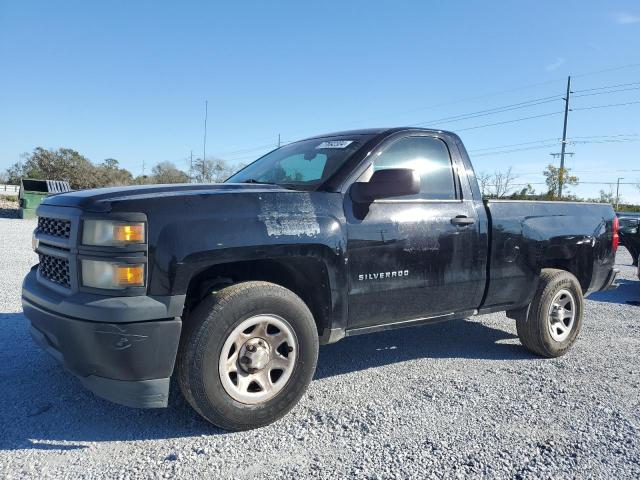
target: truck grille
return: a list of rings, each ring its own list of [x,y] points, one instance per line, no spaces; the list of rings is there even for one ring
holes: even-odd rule
[[[70,268],[68,259],[60,258],[44,254],[39,254],[39,261],[40,259],[39,270],[41,275],[48,280],[52,282],[67,288],[70,288]]]
[[[67,220],[48,217],[38,217],[38,232],[43,234],[66,239],[70,239],[71,226],[71,222]]]

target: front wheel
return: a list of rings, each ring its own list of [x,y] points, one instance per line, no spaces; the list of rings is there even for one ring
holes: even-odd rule
[[[245,430],[269,424],[286,414],[298,401],[306,389],[315,371],[318,353],[318,336],[313,316],[304,302],[292,292],[280,286],[265,282],[244,282],[226,288],[210,296],[201,303],[187,321],[178,359],[178,378],[183,395],[196,411],[211,423],[228,430]]]
[[[555,269],[543,269],[540,276],[539,285],[534,298],[528,308],[522,310],[516,318],[517,333],[523,346],[532,352],[542,356],[550,358],[562,356],[568,351],[575,342],[582,326],[584,303],[581,286],[574,275],[566,271]]]

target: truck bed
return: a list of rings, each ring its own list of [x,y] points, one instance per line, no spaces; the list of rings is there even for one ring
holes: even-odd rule
[[[487,267],[487,284],[481,310],[509,309],[518,308],[529,303],[536,291],[539,273],[542,268],[566,268],[577,276],[585,294],[602,288],[609,279],[615,256],[612,244],[613,238],[613,211],[610,205],[583,202],[523,201],[506,200],[485,200],[485,206],[489,220],[489,253]]]

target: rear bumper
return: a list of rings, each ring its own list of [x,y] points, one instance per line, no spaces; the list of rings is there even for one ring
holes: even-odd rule
[[[63,310],[76,310],[73,296],[56,299],[60,295],[45,288],[37,282],[33,269],[27,276],[23,284],[22,303],[25,317],[29,320],[31,334],[35,342],[55,358],[80,379],[84,386],[99,396],[113,402],[133,407],[148,408],[165,407],[168,401],[169,383],[176,358],[182,323],[178,317],[150,320],[146,309],[150,297],[126,297],[117,308],[117,298],[107,310],[112,321],[97,321],[92,318],[79,318],[62,314],[58,308],[51,310],[50,305],[65,303]],[[79,312],[87,309],[87,304],[80,304],[76,306]],[[122,321],[137,317],[136,310],[143,321]],[[98,315],[102,320],[105,314],[104,310],[97,310]],[[140,299],[139,305],[134,301]]]

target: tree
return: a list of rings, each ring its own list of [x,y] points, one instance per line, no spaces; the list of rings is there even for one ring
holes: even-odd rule
[[[38,147],[31,153],[22,154],[23,159],[5,171],[9,184],[19,184],[21,178],[27,178],[57,180],[67,180],[73,189],[94,188],[108,186],[130,185],[134,180],[132,174],[126,169],[120,167],[118,160],[111,158],[107,158],[101,164],[96,165],[75,150],[67,148],[61,148],[57,150],[51,150]]]
[[[25,176],[24,173],[24,162],[19,161],[4,171],[4,175],[6,178],[6,183],[12,185],[20,185],[21,178]]]
[[[531,200],[536,194],[535,190],[531,184],[527,184],[526,186],[519,191],[515,192],[509,196],[510,199],[519,200],[527,200],[527,199]]]
[[[601,189],[599,192],[599,198],[597,199],[593,199],[597,202],[602,203],[606,203],[615,204],[616,202],[616,197],[613,191],[612,187],[610,187],[610,191],[608,193]]]
[[[483,197],[487,197],[490,196],[490,184],[492,180],[492,175],[485,172],[480,172],[477,176],[477,181]]]
[[[101,177],[101,186],[115,186],[130,185],[133,181],[133,175],[126,169],[120,168],[118,160],[111,158],[109,158],[104,160],[101,164],[97,166],[97,172]]]
[[[187,174],[176,167],[174,163],[166,161],[159,163],[152,168],[152,172],[151,179],[152,183],[164,184],[179,183],[188,183],[190,179]]]
[[[574,186],[579,184],[579,177],[570,174],[570,169],[564,168],[559,168],[549,164],[543,173],[548,190],[546,197],[552,199],[559,199],[558,192],[560,183],[562,182],[563,187]],[[568,190],[565,190],[562,198],[572,198]]]
[[[65,180],[69,182],[72,188],[77,189],[98,187],[102,185],[103,180],[97,168],[85,157],[74,150],[66,148],[61,148],[57,150],[48,150],[38,146],[31,154],[26,154],[21,176],[40,179]]]
[[[205,160],[198,158],[194,161],[191,176],[197,183],[220,183],[224,181],[236,171],[236,168],[229,166],[227,162],[223,159],[217,158],[209,158]]]
[[[494,184],[494,193],[497,198],[503,198],[513,189],[513,185],[516,179],[516,178],[512,173],[512,167],[509,167],[506,172],[496,171],[493,176]]]
[[[505,198],[513,190],[515,185],[514,183],[517,178],[512,172],[512,167],[509,167],[505,172],[499,171],[495,171],[494,174],[480,173],[477,177],[478,182],[483,196],[490,198]]]

